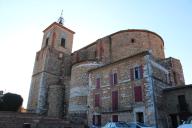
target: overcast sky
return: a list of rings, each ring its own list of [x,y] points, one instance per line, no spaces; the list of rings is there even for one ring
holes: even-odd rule
[[[36,52],[40,49],[42,41],[43,33],[42,31],[52,23],[56,21],[59,17],[62,9],[63,9],[64,22],[64,26],[76,32],[74,36],[73,51],[89,44],[100,38],[121,30],[132,29],[146,29],[154,32],[160,35],[164,39],[165,45],[165,51],[166,57],[172,57],[180,59],[183,67],[186,84],[192,84],[192,43],[192,0],[114,0],[40,0],[0,0],[0,57],[1,61],[0,66],[0,90],[20,94],[24,99],[24,107],[26,107],[35,57]]]

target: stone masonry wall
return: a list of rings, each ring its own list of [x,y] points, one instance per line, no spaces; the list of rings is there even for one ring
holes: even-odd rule
[[[182,66],[180,60],[170,57],[171,58],[167,58],[160,61],[159,63],[161,63],[165,68],[169,69],[170,84],[173,86],[177,86],[184,85],[185,83],[183,72]]]
[[[167,128],[168,126],[167,122],[168,122],[167,114],[166,112],[166,108],[164,107],[165,101],[165,99],[163,97],[163,89],[170,87],[171,85],[170,86],[169,70],[163,67],[163,66],[151,59],[150,62],[152,70],[152,83],[154,95],[154,104],[156,116],[155,117],[159,128]]]
[[[88,70],[95,68],[99,66],[100,66],[100,64],[96,62],[84,62],[82,63],[78,63],[80,64],[73,65],[71,75],[70,95],[69,104],[69,113],[86,113],[87,109],[87,97],[89,88],[88,87]]]
[[[60,51],[68,54],[69,56],[72,50],[73,40],[73,35],[74,33],[60,26],[61,25],[57,23],[53,23],[55,24],[51,26],[48,30],[44,31],[44,35],[41,48],[44,49],[42,48],[46,47],[46,39],[49,38],[48,45],[48,46],[52,46],[53,47],[58,51]],[[65,48],[61,47],[61,38],[65,38],[65,46],[66,46]]]
[[[58,118],[62,118],[64,114],[64,86],[60,85],[51,85],[50,87],[49,85],[48,98],[48,116],[51,117]]]
[[[88,113],[89,111],[88,117],[89,125],[92,124],[92,119],[93,115],[101,115],[101,120],[102,124],[104,124],[108,121],[112,120],[112,115],[118,115],[119,120],[122,121],[126,121],[130,122],[136,121],[135,112],[140,112],[139,109],[137,108],[142,108],[141,111],[142,112],[144,112],[144,119],[145,123],[150,124],[154,124],[154,120],[153,122],[154,116],[154,109],[148,109],[146,108],[151,106],[147,106],[146,102],[154,102],[152,100],[148,101],[147,92],[148,91],[146,87],[147,87],[146,80],[144,79],[135,80],[131,80],[131,69],[137,66],[143,65],[145,77],[148,77],[147,73],[146,75],[147,70],[145,66],[145,61],[144,56],[138,56],[140,55],[133,57],[120,61],[116,63],[105,66],[102,67],[94,70],[91,70],[89,74],[89,87],[91,90],[88,97],[88,104],[90,107]],[[135,102],[134,91],[134,87],[137,86],[141,86],[142,90],[142,94],[143,100],[142,102]],[[112,111],[112,91],[118,91],[118,110],[116,111]],[[117,73],[117,78],[118,84],[113,86],[110,86],[110,80],[109,76],[114,73]],[[95,97],[96,93],[100,95],[100,102],[101,106],[99,107],[94,107],[95,105]],[[96,81],[97,77],[101,79],[101,85],[100,89],[96,89]]]
[[[79,50],[74,52],[72,55],[72,60],[73,64],[83,61],[92,59],[101,61],[106,64],[114,62],[127,57],[130,56],[134,55],[143,51],[150,50],[153,56],[157,59],[163,59],[164,57],[164,43],[160,36],[152,32],[143,30],[124,30],[126,31],[121,31],[102,38],[87,46]],[[92,54],[92,57],[88,56]]]
[[[191,101],[192,97],[191,99],[192,89],[192,85],[182,85],[184,86],[177,87],[170,89],[164,90],[164,97],[166,97],[166,111],[168,114],[168,115],[170,114],[177,113],[181,112],[179,110],[178,104],[179,104],[178,100],[178,96],[180,95],[184,95],[186,100],[187,106],[189,110],[189,113],[192,113],[192,103]]]

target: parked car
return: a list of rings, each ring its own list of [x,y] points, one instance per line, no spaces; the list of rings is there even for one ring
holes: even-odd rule
[[[192,128],[192,117],[189,117],[188,120],[183,122],[184,123],[180,125],[176,128]]]
[[[103,127],[101,128],[131,128],[126,122],[120,121],[118,122],[109,122]]]
[[[149,126],[143,123],[137,122],[132,122],[130,123],[126,123],[128,124],[130,128],[155,128],[153,126]]]

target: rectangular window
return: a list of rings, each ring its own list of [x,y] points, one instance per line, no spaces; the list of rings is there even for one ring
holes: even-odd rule
[[[140,71],[139,73],[139,67],[135,67],[135,74],[134,72],[135,76],[135,79],[139,79],[139,75]]]
[[[178,98],[178,106],[180,111],[187,111],[188,110],[188,106],[186,100],[185,95],[179,95]]]
[[[144,117],[143,112],[137,112],[136,115],[136,121],[142,123],[144,123]]]
[[[117,78],[117,73],[112,73],[114,74],[110,74],[109,78],[110,76],[110,85],[113,86],[111,85],[116,85],[118,83]]]
[[[118,91],[113,91],[112,94],[112,109],[113,111],[117,111],[118,109]]]
[[[95,107],[99,107],[100,105],[100,96],[101,95],[97,94],[95,96]]]
[[[113,83],[114,85],[117,84],[117,73],[114,73],[113,76]]]
[[[99,89],[100,87],[100,81],[101,83],[100,78],[97,78],[96,81],[96,89]]]
[[[114,122],[118,122],[118,115],[112,115],[112,121]]]
[[[141,86],[135,86],[134,89],[135,102],[141,102],[142,100],[142,90]]]
[[[61,45],[64,49],[65,47],[65,39],[63,38],[61,38]]]
[[[100,126],[101,126],[101,115],[97,115],[97,124],[95,125]]]
[[[141,66],[135,67],[134,70],[134,79],[142,79],[143,77],[143,69],[142,64]]]
[[[46,38],[45,48],[47,45],[48,47],[48,44],[49,38]]]

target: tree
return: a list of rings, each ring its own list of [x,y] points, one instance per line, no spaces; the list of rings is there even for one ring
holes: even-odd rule
[[[20,95],[11,93],[7,93],[3,95],[0,100],[0,111],[18,111],[22,105],[23,101],[23,99]]]

